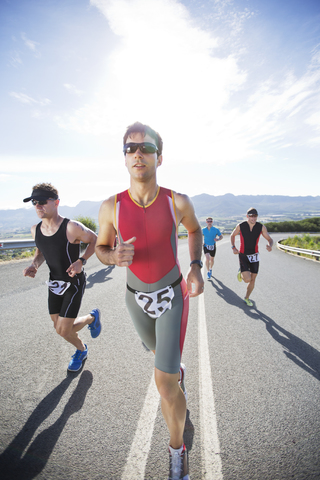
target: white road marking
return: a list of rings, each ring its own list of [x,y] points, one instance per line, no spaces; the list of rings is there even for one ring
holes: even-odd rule
[[[145,471],[148,454],[149,454],[154,425],[158,409],[160,397],[155,384],[154,377],[153,374],[148,389],[148,390],[140,417],[135,435],[121,480],[144,480],[145,476]]]
[[[199,356],[199,383],[200,405],[200,418],[201,438],[202,446],[201,450],[203,455],[202,462],[202,479],[209,480],[222,480],[222,466],[220,454],[220,448],[217,430],[217,424],[214,399],[209,352],[207,334],[207,330],[205,313],[204,294],[199,296],[198,312],[199,324],[198,336]]]

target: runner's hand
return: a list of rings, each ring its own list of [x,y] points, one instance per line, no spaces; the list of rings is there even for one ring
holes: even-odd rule
[[[134,247],[133,243],[136,241],[136,237],[132,237],[132,238],[118,245],[115,250],[116,260],[116,262],[115,262],[117,266],[129,266],[132,264],[134,253]]]
[[[203,293],[204,289],[204,283],[202,275],[201,270],[198,265],[192,265],[188,273],[186,278],[187,286],[190,298],[191,297],[195,297]]]
[[[66,271],[70,277],[74,277],[76,275],[81,273],[83,268],[83,265],[81,260],[79,258],[76,262],[72,263]]]
[[[23,270],[23,274],[24,276],[28,276],[29,277],[34,278],[37,272],[36,266],[32,265]]]

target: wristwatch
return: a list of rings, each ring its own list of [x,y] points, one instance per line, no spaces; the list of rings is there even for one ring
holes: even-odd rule
[[[82,257],[78,258],[80,259],[84,267],[85,264],[86,266],[87,260]]]
[[[200,267],[201,269],[203,266],[203,262],[200,260],[193,260],[192,262],[191,260],[190,266],[193,264],[198,264]]]

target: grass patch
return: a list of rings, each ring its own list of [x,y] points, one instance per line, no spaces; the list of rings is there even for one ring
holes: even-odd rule
[[[0,262],[10,261],[15,260],[19,260],[27,258],[33,258],[35,253],[35,248],[31,249],[29,248],[27,249],[18,249],[6,250],[0,251]]]
[[[320,236],[313,236],[306,234],[302,236],[296,235],[293,237],[289,237],[281,242],[282,245],[309,250],[320,251]],[[304,254],[296,252],[290,252],[302,256],[309,258],[315,258],[319,261],[319,258],[311,255]]]

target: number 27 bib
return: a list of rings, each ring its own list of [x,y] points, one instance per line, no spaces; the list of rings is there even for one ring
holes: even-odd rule
[[[135,291],[135,299],[138,305],[141,307],[144,312],[154,319],[158,318],[168,309],[172,309],[172,302],[171,302],[174,297],[174,291],[171,285],[156,291],[149,293]]]
[[[51,281],[46,281],[46,283],[48,286],[49,290],[53,293],[57,295],[63,295],[68,288],[69,288],[71,284],[72,283],[68,282],[61,281],[55,280]]]
[[[247,257],[250,263],[260,262],[259,261],[259,253],[254,253],[256,254],[247,255]]]

